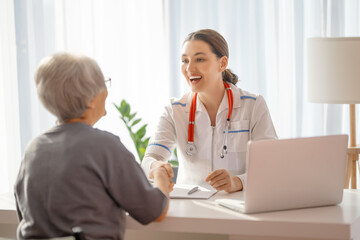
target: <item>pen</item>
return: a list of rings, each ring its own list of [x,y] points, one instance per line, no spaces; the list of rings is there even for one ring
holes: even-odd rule
[[[189,195],[196,192],[198,190],[198,186],[195,186],[195,187],[190,190],[189,189],[188,195]]]

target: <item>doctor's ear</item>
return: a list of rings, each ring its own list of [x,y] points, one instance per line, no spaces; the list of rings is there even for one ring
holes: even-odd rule
[[[228,64],[228,58],[226,56],[222,56],[220,59],[220,70],[221,72],[225,70],[227,68]]]

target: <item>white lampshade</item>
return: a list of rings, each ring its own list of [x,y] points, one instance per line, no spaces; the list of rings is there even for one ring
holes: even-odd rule
[[[342,37],[338,38],[309,38],[307,43],[308,47],[307,55],[308,57],[308,80],[307,84],[308,88],[308,99],[310,102],[323,103],[335,103],[342,104],[346,103],[351,104],[360,103],[360,37]]]

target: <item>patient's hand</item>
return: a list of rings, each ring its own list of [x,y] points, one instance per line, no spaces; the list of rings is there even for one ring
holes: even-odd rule
[[[165,217],[167,213],[169,205],[169,194],[173,189],[174,184],[169,176],[167,171],[164,167],[160,166],[151,169],[149,177],[153,179],[156,186],[166,195],[168,200],[165,208],[161,215],[154,221],[161,222]]]

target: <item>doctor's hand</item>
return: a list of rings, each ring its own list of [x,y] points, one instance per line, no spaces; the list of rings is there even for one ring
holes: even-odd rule
[[[243,186],[241,180],[236,176],[231,176],[227,170],[225,169],[217,169],[210,173],[205,180],[213,187],[218,191],[223,190],[229,193],[239,191],[243,189]]]

